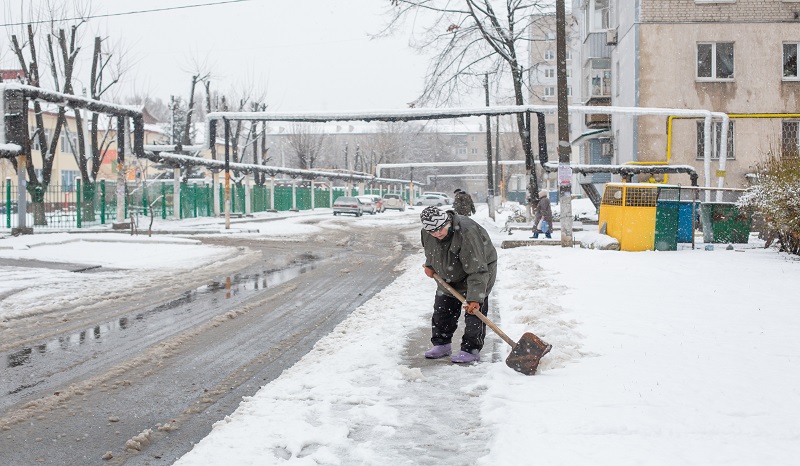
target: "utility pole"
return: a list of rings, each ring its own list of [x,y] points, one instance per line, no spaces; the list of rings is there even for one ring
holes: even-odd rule
[[[569,141],[569,122],[566,71],[566,38],[565,25],[566,21],[565,8],[565,0],[556,0],[556,8],[557,62],[556,66],[557,80],[558,144],[558,178],[560,203],[561,243],[562,247],[573,247],[573,240],[571,198],[571,187],[572,171],[570,165],[571,147]]]
[[[486,117],[486,141],[487,163],[487,203],[489,210],[489,215],[492,220],[495,220],[494,197],[494,179],[492,162],[491,119],[490,115],[487,112]],[[490,106],[489,96],[488,73],[484,73],[484,77],[485,99],[486,107]]]

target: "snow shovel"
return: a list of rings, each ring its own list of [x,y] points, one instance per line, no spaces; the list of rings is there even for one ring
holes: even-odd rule
[[[524,333],[518,342],[516,343],[482,313],[478,312],[474,314],[480,319],[507,343],[513,348],[506,360],[507,366],[518,372],[527,375],[534,375],[539,364],[541,358],[551,350],[552,346],[545,342],[535,335],[529,332]],[[465,298],[440,277],[439,275],[434,273],[433,277],[448,291],[463,304],[467,304]]]

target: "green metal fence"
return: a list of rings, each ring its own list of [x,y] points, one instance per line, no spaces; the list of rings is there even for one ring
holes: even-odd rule
[[[117,222],[117,181],[102,181],[85,183],[77,179],[73,185],[49,185],[46,190],[38,191],[30,188],[27,193],[27,210],[26,225],[35,229],[62,229],[85,228]],[[125,193],[124,219],[130,219],[131,215],[165,219],[176,217],[174,210],[175,203],[174,182],[159,181],[143,183],[127,183],[123,188]],[[210,217],[214,215],[213,188],[205,183],[181,183],[178,218]],[[293,191],[291,186],[276,186],[273,194],[267,186],[252,186],[250,190],[250,211],[255,213],[270,210],[274,198],[274,208],[279,211],[287,211],[293,208]],[[17,227],[17,186],[10,179],[0,181],[0,227],[10,229]],[[330,208],[332,199],[345,195],[346,188],[334,189],[332,197],[329,190],[314,188],[314,208]],[[244,213],[246,198],[245,187],[241,184],[231,183],[231,213]],[[311,210],[311,187],[296,187],[294,205],[299,210]],[[219,186],[219,211],[224,212],[224,186]],[[370,194],[380,195],[380,191],[371,189]],[[351,189],[349,195],[358,195],[357,190]]]

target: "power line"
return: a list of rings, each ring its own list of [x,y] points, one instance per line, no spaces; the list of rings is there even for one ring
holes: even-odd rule
[[[157,12],[195,8],[199,7],[212,6],[253,1],[254,0],[223,0],[217,2],[170,7],[142,10],[114,13],[92,15],[80,17],[67,18],[58,20],[59,21],[66,21],[85,20],[97,18],[103,18],[130,15]],[[18,26],[22,25],[48,23],[52,20],[38,20],[36,21],[28,21],[24,22],[0,24],[0,27]]]

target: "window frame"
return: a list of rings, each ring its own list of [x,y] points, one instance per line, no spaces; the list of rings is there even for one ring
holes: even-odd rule
[[[711,161],[720,159],[722,121],[712,121],[711,126],[712,135],[711,136]],[[696,121],[697,126],[696,137],[696,160],[704,160],[704,120]],[[729,123],[727,155],[726,159],[729,161],[736,160],[735,143],[735,123],[733,119],[729,119]]]
[[[792,157],[800,155],[800,120],[792,119],[781,121],[781,157]],[[790,145],[786,143],[786,125],[790,125],[794,126],[793,132],[794,139],[793,144]]]
[[[782,68],[781,73],[783,81],[793,82],[800,81],[800,73],[797,64],[797,60],[798,52],[800,52],[800,41],[788,41],[782,42],[781,53],[781,58]],[[794,55],[795,61],[794,68],[794,76],[786,76],[786,45],[792,45],[795,47]]]
[[[736,74],[735,57],[735,41],[720,41],[716,42],[706,41],[701,41],[696,43],[695,50],[695,62],[696,80],[700,82],[731,82],[735,81]],[[718,48],[718,44],[731,44],[732,55],[731,72],[731,76],[721,78],[717,76]],[[710,66],[711,76],[700,76],[700,47],[703,45],[711,45],[711,61]]]

